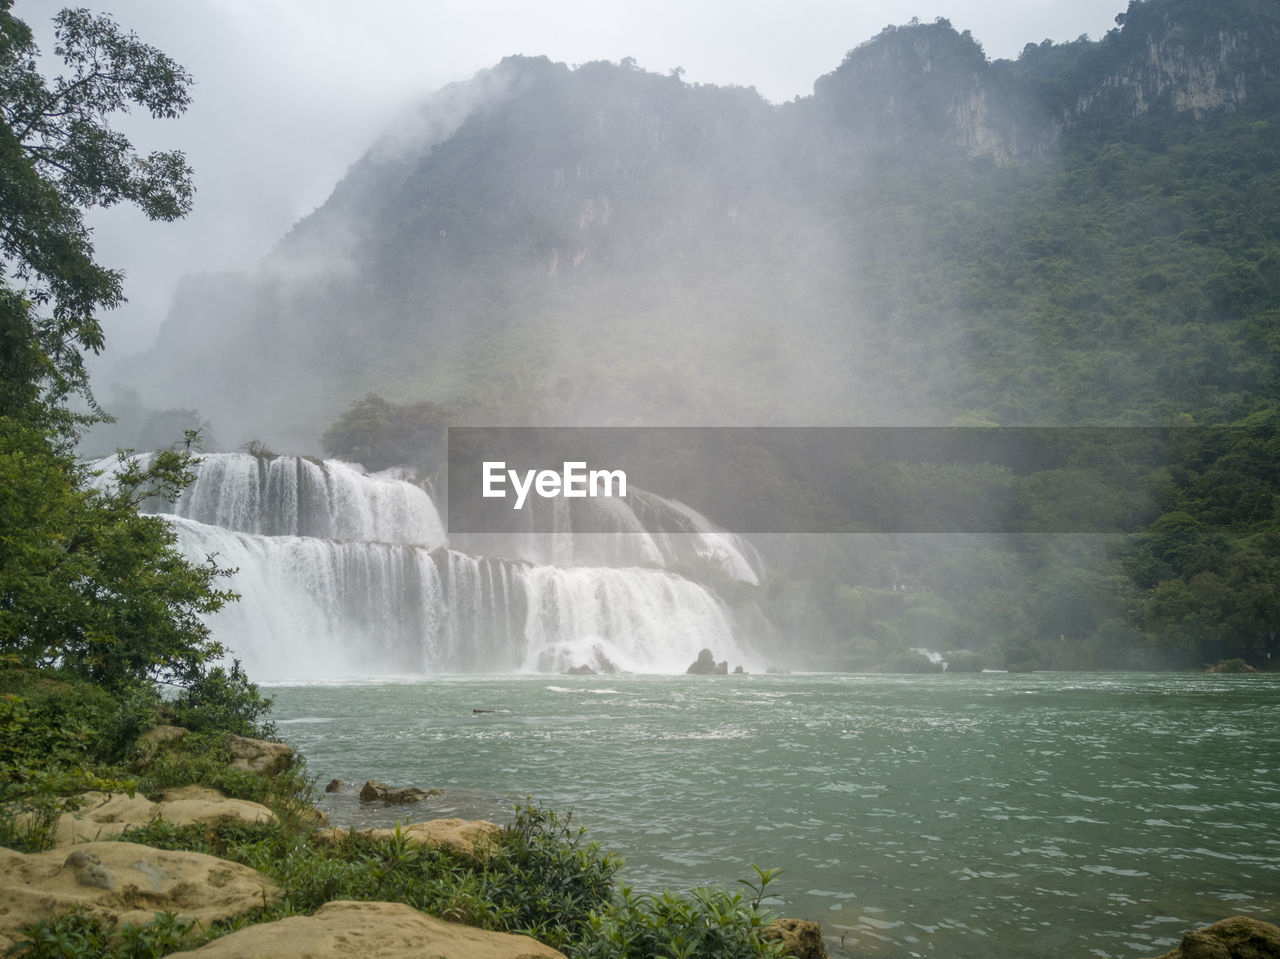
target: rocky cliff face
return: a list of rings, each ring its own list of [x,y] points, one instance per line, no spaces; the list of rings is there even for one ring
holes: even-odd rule
[[[1025,161],[1045,154],[1055,145],[1058,131],[1047,109],[996,65],[987,60],[981,47],[968,32],[958,33],[946,19],[928,25],[915,22],[903,27],[890,27],[872,40],[851,51],[840,68],[816,81],[814,100],[825,119],[848,130],[860,142],[874,145],[875,150],[908,147],[957,149],[970,156],[989,156],[999,163]]]
[[[1275,78],[1274,57],[1280,34],[1276,24],[1259,23],[1231,28],[1209,26],[1198,32],[1167,12],[1144,26],[1139,37],[1115,36],[1113,45],[1124,48],[1124,55],[1078,99],[1072,112],[1077,117],[1104,112],[1111,117],[1130,118],[1153,113],[1161,115],[1191,114],[1197,120],[1215,111],[1236,109],[1257,87]]]
[[[946,19],[891,28],[850,52],[841,66],[815,83],[815,98],[826,115],[883,149],[932,141],[934,148],[953,147],[972,157],[989,157],[998,163],[1027,162],[1050,153],[1066,130],[1084,125],[1122,121],[1149,115],[1168,117],[1189,114],[1198,121],[1217,111],[1232,110],[1277,78],[1275,64],[1280,61],[1280,14],[1266,6],[1244,3],[1217,5],[1210,11],[1193,3],[1135,0],[1117,20],[1120,25],[1096,43],[1084,38],[1068,44],[1028,44],[1017,61],[988,61],[969,31],[957,32]]]

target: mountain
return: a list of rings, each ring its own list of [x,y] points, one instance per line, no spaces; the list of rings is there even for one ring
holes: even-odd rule
[[[443,421],[455,425],[892,425],[1197,426],[1159,455],[1103,456],[1082,437],[1060,465],[1014,474],[990,464],[826,461],[761,448],[743,451],[724,476],[689,476],[688,496],[645,482],[730,528],[779,503],[807,529],[855,531],[845,507],[863,494],[922,523],[948,504],[979,512],[1010,493],[1040,529],[1093,528],[1100,536],[809,536],[758,542],[766,570],[758,586],[728,580],[704,565],[681,570],[821,668],[920,667],[909,646],[975,651],[974,664],[1081,666],[1193,665],[1236,656],[1261,666],[1280,653],[1276,441],[1280,407],[1280,10],[1271,0],[1134,0],[1104,38],[1028,45],[1016,60],[988,60],[977,40],[944,20],[891,27],[856,48],[805,97],[775,107],[749,89],[693,85],[617,63],[564,64],[516,56],[429,99],[417,119],[370,148],[317,211],[296,225],[254,274],[189,277],[154,348],[122,371],[142,401],[209,422],[224,447],[250,439],[297,451],[377,451],[381,464],[426,462],[422,448]],[[1124,482],[1107,490],[1094,471],[1118,468]],[[1115,515],[1140,531],[1131,538],[1110,536]]]
[[[325,204],[294,227],[256,273],[187,279],[154,348],[123,372],[150,402],[199,409],[226,443],[254,437],[307,450],[343,408],[366,393],[449,405],[461,422],[808,424],[1167,422],[1179,412],[1230,417],[1273,388],[1275,349],[1267,314],[1276,304],[1276,156],[1280,12],[1261,1],[1137,0],[1101,40],[1027,46],[1017,61],[987,60],[978,41],[944,20],[888,28],[815,83],[813,96],[775,107],[749,89],[694,85],[622,64],[589,63],[573,69],[541,58],[513,57],[425,103],[419,127],[396,130],[352,167]]]

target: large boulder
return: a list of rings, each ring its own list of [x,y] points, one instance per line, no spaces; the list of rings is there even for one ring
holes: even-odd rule
[[[268,822],[276,819],[274,812],[262,804],[252,801],[227,797],[218,790],[208,787],[193,785],[168,789],[163,793],[155,817],[178,826],[194,823],[214,823],[229,818],[250,823]]]
[[[161,850],[128,842],[92,842],[29,855],[0,847],[0,947],[19,939],[17,929],[79,908],[108,922],[141,924],[153,920],[155,912],[168,912],[206,924],[250,914],[281,898],[275,883],[248,867],[199,853]]]
[[[799,959],[830,959],[817,921],[791,918],[780,918],[771,923],[762,930],[761,938],[767,941],[780,941],[783,945],[784,954]]]
[[[138,794],[88,792],[71,798],[66,805],[67,810],[59,816],[54,832],[54,848],[69,846],[75,843],[117,839],[126,829],[148,824],[156,818],[159,805]]]
[[[60,816],[55,828],[54,843],[56,848],[83,842],[116,839],[127,829],[145,826],[156,820],[163,820],[178,826],[197,822],[214,823],[226,818],[253,823],[276,820],[275,814],[265,806],[251,801],[228,798],[216,789],[197,786],[166,790],[160,802],[153,802],[140,795],[129,796],[123,793],[86,793],[74,798],[70,804],[75,807]]]
[[[1247,917],[1237,916],[1222,920],[1209,926],[1187,932],[1178,946],[1158,959],[1280,959],[1280,926]]]
[[[287,769],[292,761],[292,749],[284,743],[260,740],[232,735],[227,738],[227,747],[232,757],[230,768],[254,773],[266,776],[275,775]]]
[[[466,820],[458,818],[445,818],[409,824],[400,827],[400,834],[409,841],[425,845],[447,845],[465,851],[469,851],[488,842],[502,828],[488,820]],[[347,829],[332,828],[318,831],[314,837],[322,841],[339,842],[350,834]],[[358,831],[358,835],[381,839],[393,839],[397,831],[393,828],[376,828]]]
[[[229,768],[265,776],[275,775],[288,769],[292,762],[292,750],[286,743],[254,739],[230,734],[226,740],[226,747],[231,758]],[[187,736],[189,731],[183,727],[161,724],[138,736],[137,745],[145,754],[153,754]]]
[[[326,904],[310,917],[298,916],[248,927],[216,940],[190,953],[212,959],[253,959],[260,956],[275,959],[349,959],[353,956],[374,956],[389,959],[565,959],[562,953],[529,937],[485,931],[431,917],[401,903],[333,901]]]

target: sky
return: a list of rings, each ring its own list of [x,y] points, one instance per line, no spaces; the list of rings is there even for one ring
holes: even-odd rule
[[[568,64],[633,57],[641,68],[662,74],[681,67],[685,82],[753,87],[775,104],[811,94],[814,79],[835,69],[848,51],[890,25],[946,17],[957,30],[969,30],[990,58],[1015,58],[1026,43],[1102,37],[1127,0],[541,0],[235,0],[77,0],[77,4],[106,14],[179,62],[194,76],[193,105],[179,120],[156,121],[139,114],[116,124],[142,149],[183,149],[195,170],[196,206],[185,220],[172,224],[151,223],[127,207],[92,214],[99,261],[125,272],[128,304],[104,318],[109,352],[117,356],[146,349],[163,320],[180,277],[192,273],[252,270],[296,221],[321,205],[352,162],[425,96],[451,82],[465,80],[512,54],[543,55]],[[46,53],[54,48],[50,20],[64,2],[16,0],[12,13],[29,23]]]

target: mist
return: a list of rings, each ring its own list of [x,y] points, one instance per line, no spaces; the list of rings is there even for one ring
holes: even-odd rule
[[[506,53],[461,80],[397,84],[348,140],[340,116],[360,84],[333,98],[328,146],[313,138],[300,175],[255,206],[264,219],[327,169],[328,182],[280,228],[246,230],[238,260],[203,257],[199,269],[181,272],[153,344],[132,358],[115,351],[96,381],[146,426],[182,422],[204,427],[210,447],[359,458],[321,437],[370,396],[404,413],[428,404],[448,426],[982,427],[1170,424],[1186,406],[1185,383],[1202,375],[1190,359],[1152,366],[1129,341],[1148,336],[1152,315],[1216,309],[1211,296],[1192,297],[1109,224],[1157,232],[1137,189],[1119,190],[1091,167],[1084,144],[1144,115],[1170,81],[1168,58],[1137,71],[1123,59],[1138,49],[1117,27],[1041,41],[1050,19],[1015,43],[984,38],[975,19],[910,19],[854,37],[802,81],[739,74],[710,54],[703,74],[689,61],[654,70],[632,53],[585,57]],[[1112,646],[1137,649],[1134,616],[1107,586],[1126,576],[1126,547],[1113,540],[1011,539],[944,527],[887,541],[848,522],[831,490],[801,478],[803,463],[756,451],[735,461],[736,486],[712,483],[687,494],[656,469],[644,491],[677,499],[737,533],[751,503],[776,495],[811,520],[800,537],[763,546],[767,600],[746,596],[697,562],[664,560],[733,602],[758,643],[787,645],[814,664],[844,669],[881,665],[921,636],[940,648],[985,654],[990,662],[1086,663]],[[922,491],[939,488],[966,503],[1015,491],[1047,517],[1085,500],[1063,489],[1090,489],[1088,448],[1073,461],[1028,476],[888,462],[870,480],[918,492],[917,514],[943,509]],[[1176,101],[1192,111],[1235,105],[1225,87]],[[242,166],[249,200],[270,160],[267,149]],[[1207,398],[1258,374],[1223,369]],[[1143,491],[1162,464],[1146,461],[1125,478]],[[398,438],[401,466],[425,460],[408,433]],[[493,552],[522,561],[556,555],[503,545]],[[842,461],[825,486],[865,475]],[[1125,652],[1113,663],[1162,665]],[[1084,644],[1065,651],[1044,644],[1068,637]],[[1030,632],[1040,645],[1030,652],[1016,644]],[[442,483],[438,464],[418,475]]]

